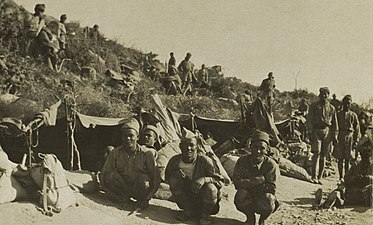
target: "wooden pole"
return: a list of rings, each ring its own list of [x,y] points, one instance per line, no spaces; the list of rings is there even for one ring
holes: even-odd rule
[[[28,152],[28,156],[29,162],[28,162],[29,164],[28,165],[30,169],[32,166],[32,128],[30,128],[27,132],[27,138]]]

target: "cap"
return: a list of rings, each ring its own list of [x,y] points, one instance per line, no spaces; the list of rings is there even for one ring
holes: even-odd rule
[[[122,125],[121,129],[132,129],[136,131],[138,132],[136,133],[139,133],[140,125],[138,121],[134,118],[130,118],[128,119],[127,119],[123,126]]]
[[[150,130],[154,132],[156,135],[158,139],[159,133],[159,131],[157,127],[152,125],[146,125],[143,130],[143,131]]]
[[[257,130],[259,131],[255,131],[252,137],[252,142],[263,141],[267,143],[268,145],[269,143],[269,139],[270,141],[269,135],[265,132],[261,131]]]
[[[45,4],[36,4],[34,10],[35,11],[44,12],[45,10]]]
[[[330,93],[329,88],[327,87],[321,87],[319,90],[320,94],[325,93],[331,94]]]
[[[193,138],[197,138],[197,135],[191,131],[185,128],[183,128],[181,137],[181,141],[184,141],[189,140]]]
[[[352,101],[352,96],[351,95],[347,95],[343,97],[345,98],[342,99],[342,102],[345,102],[349,100],[350,101]]]

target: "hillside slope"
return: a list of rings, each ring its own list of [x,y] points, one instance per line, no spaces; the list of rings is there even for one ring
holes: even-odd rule
[[[14,85],[17,89],[17,96],[27,100],[33,107],[25,107],[21,104],[12,105],[6,104],[0,99],[0,117],[10,116],[21,117],[25,120],[30,119],[34,112],[39,111],[55,102],[58,98],[62,98],[67,95],[75,97],[78,111],[89,115],[109,117],[125,117],[129,115],[129,111],[134,110],[139,107],[149,110],[151,106],[149,101],[150,95],[156,93],[160,95],[165,105],[175,111],[182,113],[193,113],[201,116],[224,119],[240,119],[240,108],[236,102],[226,99],[231,97],[231,93],[238,96],[235,100],[245,91],[251,92],[253,97],[257,96],[257,87],[234,77],[216,76],[209,88],[202,89],[196,88],[193,95],[188,97],[178,96],[165,96],[165,90],[158,78],[153,77],[154,70],[158,76],[165,70],[163,64],[157,59],[157,55],[152,53],[145,53],[138,50],[126,47],[114,40],[110,40],[100,33],[96,39],[90,38],[88,34],[90,29],[86,27],[81,27],[78,22],[67,23],[67,49],[61,58],[66,58],[59,73],[49,70],[41,58],[35,58],[24,57],[24,42],[25,38],[24,29],[26,16],[31,14],[11,0],[0,0],[0,92],[5,93],[9,92],[9,87]],[[283,92],[276,90],[276,101],[274,107],[274,114],[276,121],[288,117],[288,111],[284,110],[286,105],[291,105],[296,109],[301,98],[305,98],[310,102],[315,100],[316,96],[306,90],[298,90],[290,92]],[[133,94],[129,96],[130,90],[123,88],[114,88],[108,84],[107,70],[122,71],[124,67],[131,67],[143,80],[135,85]],[[97,73],[94,80],[92,76],[82,76],[83,67],[94,69]],[[56,21],[54,17],[46,16],[46,21]]]

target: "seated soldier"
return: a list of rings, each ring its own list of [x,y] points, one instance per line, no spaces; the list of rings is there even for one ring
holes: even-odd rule
[[[197,138],[195,134],[188,130],[184,129],[182,133],[181,143],[180,144],[181,154],[173,156],[168,163],[165,172],[166,182],[170,185],[170,189],[177,204],[183,211],[177,218],[178,220],[185,221],[190,219],[193,217],[201,216],[200,220],[200,224],[210,224],[211,220],[210,216],[219,212],[220,189],[222,186],[222,178],[216,171],[212,161],[210,158],[197,154]]]
[[[106,160],[100,175],[100,182],[104,190],[108,190],[109,193],[119,195],[124,203],[129,203],[130,198],[134,198],[137,202],[138,207],[145,208],[149,206],[149,201],[154,195],[159,187],[160,181],[159,173],[157,169],[153,152],[149,149],[143,146],[137,144],[139,133],[139,123],[136,119],[132,118],[125,123],[121,129],[122,141],[122,145],[117,147],[110,152]]]
[[[363,150],[360,150],[361,156],[361,161],[350,169],[345,176],[345,184],[346,188],[345,195],[345,205],[359,205],[368,206],[372,207],[372,203],[373,195],[372,197],[373,175],[373,128],[368,128],[359,143],[360,149],[363,147]]]
[[[143,129],[141,133],[141,140],[140,144],[141,144],[147,147],[155,150],[157,149],[156,147],[158,140],[159,136],[159,132],[158,128],[152,125],[146,125]]]
[[[250,224],[255,225],[256,220],[255,213],[260,214],[259,224],[264,225],[267,218],[279,207],[279,203],[277,200],[275,195],[277,180],[279,176],[279,167],[275,161],[268,157],[266,155],[269,149],[269,136],[266,132],[256,131],[253,135],[250,147],[251,147],[251,154],[240,157],[236,163],[233,175],[233,180],[235,187],[237,190],[234,201],[236,208],[247,216],[246,224]]]

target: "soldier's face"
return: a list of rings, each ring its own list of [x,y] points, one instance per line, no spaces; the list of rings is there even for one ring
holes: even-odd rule
[[[197,140],[196,138],[192,138],[192,139],[183,140],[180,144],[180,148],[182,153],[182,158],[184,162],[189,163],[194,161],[197,156]]]
[[[256,164],[263,162],[264,158],[264,155],[267,153],[268,145],[266,142],[262,141],[256,141],[251,144],[251,153],[253,157],[255,165]]]
[[[138,139],[138,134],[136,130],[132,129],[122,129],[122,137],[121,135],[122,147],[127,151],[134,151],[136,148],[137,143]]]
[[[324,100],[328,99],[329,95],[329,93],[327,92],[321,92],[319,96],[321,100]]]
[[[343,107],[345,110],[350,109],[352,101],[351,100],[347,100],[343,102]]]
[[[149,146],[154,146],[154,144],[156,141],[156,136],[155,132],[154,132],[151,130],[146,130],[144,133],[143,139],[144,141],[144,145]]]

